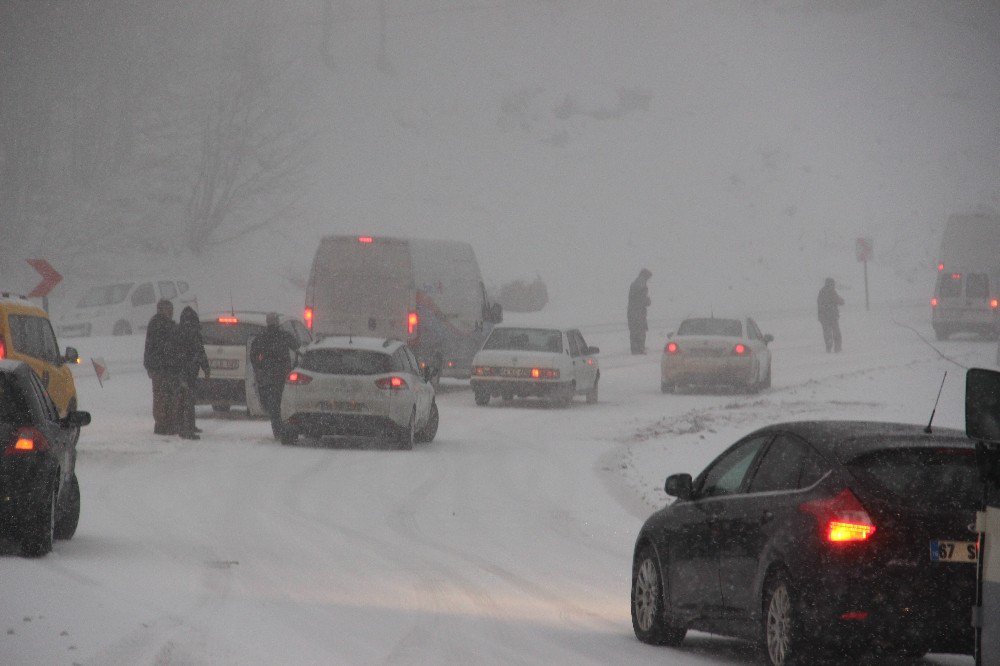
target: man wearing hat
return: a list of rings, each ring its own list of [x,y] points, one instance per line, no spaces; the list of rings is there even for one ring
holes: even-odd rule
[[[636,279],[632,282],[629,291],[627,311],[627,318],[630,334],[631,354],[645,354],[645,339],[648,328],[647,319],[647,309],[650,304],[648,293],[648,281],[652,274],[648,269],[643,268]]]
[[[292,334],[279,328],[279,314],[271,312],[266,317],[266,329],[252,341],[250,351],[251,361],[257,383],[261,404],[270,416],[274,438],[279,440],[282,430],[280,410],[283,387],[292,366],[292,353],[298,349],[298,343]]]

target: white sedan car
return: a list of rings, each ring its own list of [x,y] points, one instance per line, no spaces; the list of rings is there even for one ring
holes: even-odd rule
[[[575,394],[584,394],[588,403],[597,403],[600,374],[597,358],[599,348],[588,346],[579,330],[503,326],[495,327],[473,360],[471,383],[477,405],[486,406],[492,396],[500,396],[505,402],[517,397],[537,396],[548,399],[561,406],[568,406]]]
[[[400,341],[381,338],[344,336],[323,338],[301,350],[299,361],[286,380],[281,402],[282,444],[294,444],[300,434],[316,438],[339,435],[370,436],[393,442],[406,449],[412,448],[414,442],[429,442],[434,439],[438,426],[438,410],[432,385],[433,369],[421,371],[411,350]]]
[[[767,347],[774,337],[762,333],[753,318],[719,318],[713,317],[687,318],[681,323],[676,333],[670,333],[661,358],[661,390],[665,393],[673,392],[678,386],[691,385],[705,386],[722,385],[736,387],[752,392],[771,386],[771,350]]]

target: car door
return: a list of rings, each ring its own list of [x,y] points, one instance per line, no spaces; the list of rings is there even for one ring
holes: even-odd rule
[[[800,490],[815,484],[828,469],[820,456],[803,440],[790,433],[778,433],[764,452],[758,464],[752,468],[745,495],[737,502],[729,502],[718,515],[718,523],[727,538],[720,542],[719,557],[719,572],[723,603],[727,610],[736,616],[745,617],[754,611],[759,602],[757,589],[760,578],[802,520],[798,507],[802,500]]]
[[[663,532],[659,537],[667,552],[668,582],[672,605],[677,608],[716,616],[721,610],[723,602],[719,576],[719,550],[727,537],[718,521],[728,504],[738,501],[743,494],[744,480],[771,434],[750,436],[735,444],[717,458],[698,478],[691,501],[677,502],[669,512],[669,520],[662,525]]]
[[[419,424],[423,425],[430,415],[430,410],[435,394],[432,382],[425,381],[423,373],[415,356],[410,348],[405,346],[402,349],[404,353],[418,393],[418,404],[417,411]]]
[[[757,368],[757,381],[763,381],[771,362],[771,356],[770,349],[764,340],[764,336],[760,329],[752,318],[747,318],[745,323],[748,342],[754,358],[758,359]]]
[[[572,341],[575,341],[578,351],[578,355],[574,357],[574,373],[577,384],[577,391],[586,391],[592,388],[597,375],[597,361],[593,354],[589,353],[589,348],[582,335],[578,330],[574,330],[569,331],[572,351]]]
[[[30,374],[29,379],[32,394],[28,399],[33,403],[32,408],[41,418],[37,419],[35,425],[44,435],[51,444],[51,455],[57,460],[61,474],[59,481],[61,489],[69,479],[75,467],[76,454],[74,433],[71,429],[62,427],[59,412],[49,393],[35,374]]]

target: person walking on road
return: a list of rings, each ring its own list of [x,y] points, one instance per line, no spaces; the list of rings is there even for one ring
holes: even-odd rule
[[[298,343],[292,334],[279,328],[279,316],[275,313],[269,313],[266,317],[266,329],[252,341],[250,350],[251,362],[255,375],[261,404],[270,416],[274,439],[280,439],[282,428],[280,410],[282,393],[285,381],[292,366],[291,353],[297,351]]]
[[[210,369],[200,329],[200,323],[197,313],[189,305],[181,311],[177,333],[177,349],[180,365],[178,397],[178,435],[186,439],[200,439],[195,421],[195,387],[199,371],[203,371],[206,379],[210,378]]]
[[[631,354],[645,354],[645,339],[648,328],[647,317],[647,309],[651,302],[648,293],[648,281],[652,274],[648,269],[643,268],[636,279],[630,285],[627,310],[627,318],[630,336]]]
[[[152,382],[152,404],[154,423],[154,434],[168,435],[178,433],[177,404],[180,365],[176,350],[177,325],[173,320],[173,306],[170,300],[162,299],[157,303],[157,312],[149,321],[145,339],[143,364]]]
[[[844,301],[836,291],[833,278],[826,278],[824,285],[819,292],[817,300],[818,312],[818,318],[821,324],[827,352],[840,352],[842,348],[842,342],[839,324],[839,306],[843,305]]]

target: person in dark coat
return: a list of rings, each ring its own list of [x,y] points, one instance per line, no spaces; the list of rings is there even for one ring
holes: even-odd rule
[[[648,269],[643,268],[636,279],[630,285],[627,310],[627,318],[630,335],[631,354],[645,354],[645,339],[648,328],[647,319],[647,309],[651,302],[648,293],[648,281],[652,274]]]
[[[835,281],[831,278],[826,278],[824,285],[819,292],[817,299],[818,317],[822,327],[824,340],[827,352],[840,352],[842,345],[841,334],[839,326],[839,306],[844,305],[844,300],[840,297],[835,288]]]
[[[282,430],[280,409],[284,383],[292,367],[292,355],[298,348],[298,342],[293,335],[279,327],[279,316],[275,313],[269,313],[266,318],[266,329],[252,341],[250,351],[251,362],[255,375],[261,404],[270,416],[273,434],[276,439],[280,438]]]
[[[154,430],[154,434],[174,434],[178,433],[177,410],[176,405],[179,385],[180,365],[176,350],[176,333],[177,325],[173,320],[173,305],[168,299],[161,299],[157,304],[157,313],[149,320],[145,340],[143,364],[152,382]]]
[[[176,338],[177,352],[180,364],[180,381],[178,399],[178,435],[186,439],[200,439],[195,422],[195,387],[199,371],[203,371],[207,380],[210,376],[210,369],[201,334],[199,318],[194,309],[187,305],[181,312]]]

